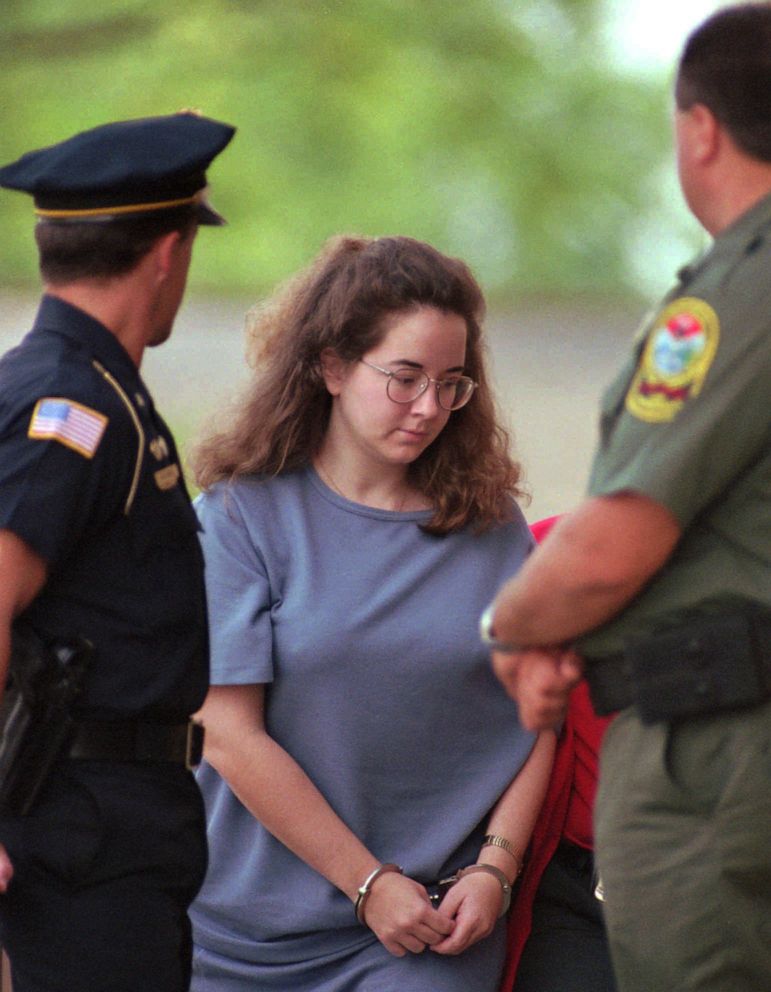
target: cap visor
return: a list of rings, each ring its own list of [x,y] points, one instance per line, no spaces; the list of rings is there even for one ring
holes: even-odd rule
[[[206,201],[202,200],[196,204],[196,216],[200,225],[211,226],[223,226],[227,224],[227,220]]]

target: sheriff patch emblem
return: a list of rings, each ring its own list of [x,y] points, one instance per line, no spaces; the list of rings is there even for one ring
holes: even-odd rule
[[[687,401],[698,395],[714,358],[719,343],[719,320],[711,306],[701,299],[685,297],[673,301],[660,313],[647,337],[638,368],[627,393],[625,404],[628,411],[639,419],[653,423],[671,421]]]

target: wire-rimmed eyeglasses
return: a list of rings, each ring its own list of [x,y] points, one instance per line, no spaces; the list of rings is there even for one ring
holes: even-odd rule
[[[362,363],[388,377],[386,391],[389,398],[399,404],[408,404],[415,401],[424,393],[431,383],[435,384],[438,404],[441,408],[448,411],[455,411],[466,405],[471,398],[478,384],[468,376],[460,375],[437,380],[430,377],[421,370],[404,367],[391,371],[376,365],[361,358]]]

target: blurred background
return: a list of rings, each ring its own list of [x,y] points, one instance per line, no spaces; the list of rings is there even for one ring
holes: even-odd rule
[[[666,290],[676,269],[707,244],[679,198],[670,138],[671,76],[686,33],[720,4],[699,0],[216,0],[4,0],[0,39],[0,163],[108,120],[195,109],[238,126],[236,139],[211,169],[212,200],[231,222],[225,230],[203,231],[197,242],[188,294],[171,343],[147,355],[142,372],[185,449],[247,374],[243,356],[243,314],[285,277],[308,262],[334,233],[410,234],[468,261],[487,293],[493,375],[532,495],[528,519],[571,508],[581,494],[594,441],[597,397],[620,360],[645,309]],[[0,261],[0,349],[19,340],[34,316],[38,291],[30,202],[24,195],[3,192]]]

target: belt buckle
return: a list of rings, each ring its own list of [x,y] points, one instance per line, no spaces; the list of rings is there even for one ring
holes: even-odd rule
[[[199,723],[189,720],[187,726],[185,749],[185,766],[187,770],[192,771],[200,764],[203,755],[204,727]]]

